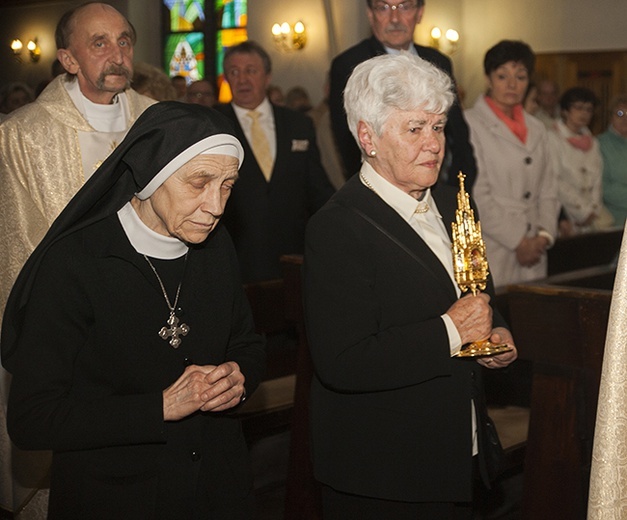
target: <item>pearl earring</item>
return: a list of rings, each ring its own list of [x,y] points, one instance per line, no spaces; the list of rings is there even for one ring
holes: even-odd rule
[[[375,157],[377,154],[376,149],[375,151],[374,149],[370,151],[369,154],[371,157]]]

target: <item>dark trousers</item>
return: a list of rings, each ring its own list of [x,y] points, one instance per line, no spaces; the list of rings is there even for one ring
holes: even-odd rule
[[[354,495],[339,492],[328,486],[323,486],[322,491],[323,513],[323,520],[345,520],[349,519],[358,520],[471,520],[473,516],[472,503],[459,503],[427,502],[421,503],[392,501]]]

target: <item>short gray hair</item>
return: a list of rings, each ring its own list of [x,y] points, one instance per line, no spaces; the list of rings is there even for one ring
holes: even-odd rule
[[[381,135],[382,129],[393,109],[406,110],[422,110],[426,112],[440,114],[446,113],[454,102],[453,86],[452,81],[448,75],[430,63],[408,52],[402,52],[397,55],[381,55],[363,62],[356,67],[350,77],[344,91],[344,105],[350,130],[357,141],[357,127],[360,120],[369,124],[377,135]]]
[[[252,40],[246,40],[236,45],[227,48],[224,54],[223,60],[223,64],[226,64],[229,59],[234,55],[239,54],[257,54],[262,60],[265,74],[270,74],[272,69],[272,65],[270,56],[260,44]]]
[[[96,1],[89,1],[70,9],[63,14],[58,23],[55,30],[55,40],[57,49],[66,49],[70,47],[71,43],[72,34],[75,28],[75,20],[81,10],[93,4],[99,4],[102,2]],[[133,45],[135,45],[137,38],[135,28],[126,17],[124,17],[129,29],[129,36]],[[122,16],[124,16],[111,5],[106,4],[105,7],[113,9]]]
[[[417,7],[420,8],[424,6],[425,2],[425,0],[417,0],[416,3]],[[367,6],[370,8],[372,8],[374,3],[373,0],[366,0]]]

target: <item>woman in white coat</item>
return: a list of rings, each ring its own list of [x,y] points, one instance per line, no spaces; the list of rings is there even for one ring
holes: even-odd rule
[[[563,208],[566,218],[560,222],[560,234],[565,236],[610,228],[615,220],[603,204],[602,181],[603,161],[597,139],[592,135],[588,127],[593,116],[597,100],[595,95],[590,89],[582,87],[573,87],[564,92],[560,99],[561,117],[549,132],[549,140],[552,153],[551,157],[558,182],[558,197]]]
[[[486,52],[484,67],[489,91],[478,99],[474,107],[465,112],[478,164],[478,174],[472,195],[478,207],[491,271],[496,287],[545,277],[547,273],[547,250],[553,243],[556,236],[559,209],[556,178],[551,165],[547,134],[543,124],[524,112],[522,104],[534,66],[535,57],[530,47],[523,42],[503,40]]]

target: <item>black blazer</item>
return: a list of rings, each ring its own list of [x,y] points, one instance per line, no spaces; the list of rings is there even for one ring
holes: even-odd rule
[[[453,282],[440,261],[414,230],[388,205],[353,176],[310,221],[307,231],[305,262],[305,300],[307,329],[315,372],[311,397],[313,456],[315,475],[318,480],[340,491],[359,495],[399,501],[467,501],[471,499],[471,456],[472,452],[471,399],[481,400],[481,367],[473,360],[451,358],[446,328],[440,317],[457,299]],[[432,191],[449,232],[456,207],[456,189],[443,184]],[[495,325],[505,326],[502,320],[495,312]]]
[[[271,181],[267,182],[257,162],[231,105],[219,105],[218,110],[232,119],[236,124],[236,134],[244,147],[245,157],[239,172],[239,179],[235,185],[227,205],[223,221],[231,234],[238,254],[242,276],[245,283],[281,277],[279,258],[284,254],[302,254],[304,250],[304,233],[308,218],[323,205],[335,191],[329,181],[321,162],[312,120],[304,115],[282,107],[273,106],[276,133],[277,151]]]
[[[343,93],[347,82],[354,68],[360,63],[375,56],[385,54],[385,48],[373,35],[339,55],[332,62],[330,74],[330,87],[329,106],[334,136],[347,173],[350,176],[359,171],[361,160],[360,150],[349,130],[343,105]],[[457,175],[460,170],[466,174],[466,185],[469,190],[476,178],[477,168],[472,146],[469,140],[469,130],[456,96],[456,101],[449,111],[447,124],[445,130],[447,148],[450,152],[450,163],[447,170],[446,182],[457,187]],[[420,57],[430,62],[445,72],[454,80],[451,61],[444,55],[435,49],[414,44],[415,49]]]

